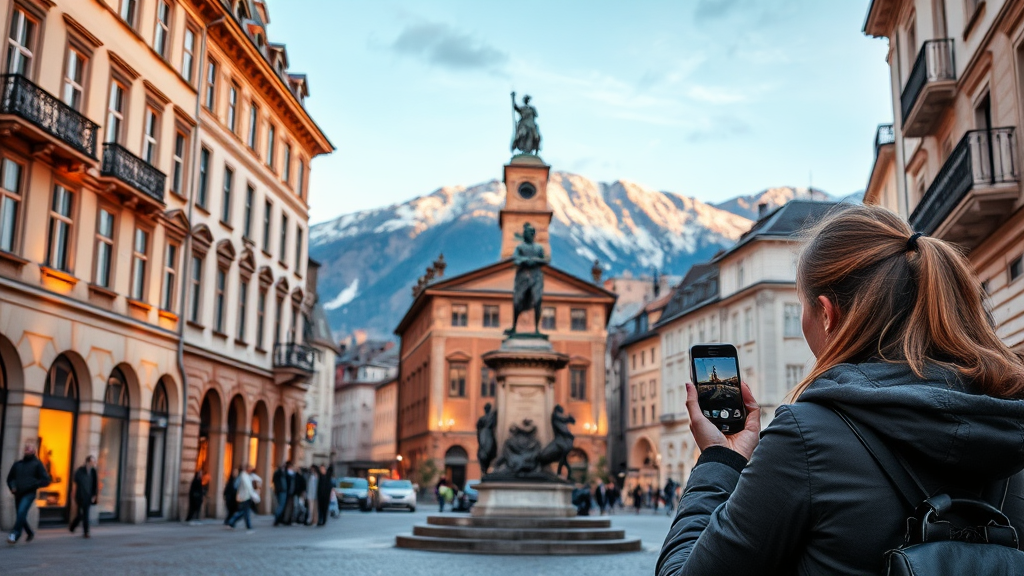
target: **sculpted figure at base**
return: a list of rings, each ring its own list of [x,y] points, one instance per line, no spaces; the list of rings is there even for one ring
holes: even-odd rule
[[[484,409],[484,414],[478,420],[476,424],[478,443],[478,460],[482,474],[486,474],[497,452],[495,433],[495,428],[497,420],[497,410],[492,408],[491,403],[486,403]]]
[[[527,310],[534,310],[535,334],[539,334],[539,324],[541,316],[543,290],[544,286],[542,265],[550,261],[542,246],[535,243],[536,231],[530,223],[524,223],[522,235],[522,241],[515,249],[512,258],[517,267],[514,283],[513,300],[514,308],[513,323],[511,329],[507,330],[506,334],[515,335],[518,319],[521,313]]]
[[[564,414],[564,408],[560,405],[556,405],[552,414],[551,420],[554,438],[542,451],[539,458],[542,466],[558,462],[557,475],[561,475],[563,467],[569,472],[571,472],[567,459],[568,454],[573,450],[574,436],[567,426],[576,422],[573,416]]]
[[[519,424],[510,425],[508,438],[505,440],[500,457],[495,463],[495,469],[513,474],[517,476],[523,476],[539,472],[541,467],[538,457],[541,450],[540,442],[536,437],[537,428],[531,419],[525,419]]]

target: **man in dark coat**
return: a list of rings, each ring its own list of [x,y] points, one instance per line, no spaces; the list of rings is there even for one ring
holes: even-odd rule
[[[239,503],[237,500],[237,480],[243,470],[240,467],[237,472],[234,469],[226,482],[222,495],[225,500],[228,519],[238,511]]]
[[[68,528],[73,534],[80,522],[83,526],[84,537],[89,539],[89,513],[91,505],[96,504],[98,497],[98,480],[95,468],[95,457],[91,455],[86,458],[84,465],[78,468],[73,477],[75,495],[74,500],[77,507],[77,514]]]
[[[291,465],[290,461],[283,463],[274,473],[272,479],[272,484],[276,499],[275,519],[274,526],[282,524],[284,520],[283,516],[285,511],[289,490],[289,481],[288,470]]]
[[[293,513],[289,518],[288,525],[293,521],[301,524],[305,523],[306,508],[305,503],[307,487],[306,479],[304,473],[306,469],[301,469],[294,474]]]
[[[330,495],[333,488],[333,467],[327,467],[320,464],[319,469],[318,492],[316,496],[318,503],[318,508],[319,512],[317,526],[323,526],[326,524],[329,513],[330,501]]]
[[[27,535],[26,542],[30,542],[34,537],[34,532],[29,525],[27,518],[28,513],[36,497],[36,491],[47,486],[51,483],[51,479],[44,466],[36,456],[36,448],[34,443],[28,443],[24,445],[23,458],[12,466],[7,477],[7,486],[15,498],[17,514],[15,524],[8,538],[8,544],[16,544],[23,530]]]
[[[601,515],[605,515],[608,502],[608,491],[606,485],[602,482],[599,481],[593,493],[593,498],[599,509]]]
[[[198,521],[202,504],[205,494],[206,488],[202,482],[202,470],[197,470],[191,482],[188,495],[189,497],[189,504],[188,513],[186,519],[187,522]]]

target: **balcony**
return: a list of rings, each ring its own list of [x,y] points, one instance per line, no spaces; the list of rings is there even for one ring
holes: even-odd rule
[[[96,160],[96,140],[99,126],[20,74],[2,74],[0,78],[1,93],[0,98],[0,134],[5,136],[15,132],[33,145],[35,153],[48,153],[75,164],[90,163]]]
[[[314,348],[299,343],[279,343],[274,346],[273,367],[275,382],[279,386],[291,385],[305,388],[313,374],[317,352]]]
[[[998,226],[1008,218],[1019,197],[1019,170],[1016,164],[1017,153],[1013,127],[969,131],[956,146],[908,220],[915,230],[960,244],[968,249],[973,248],[995,231]]]
[[[101,176],[109,182],[112,191],[122,198],[126,205],[132,208],[146,206],[156,209],[162,209],[164,205],[164,193],[166,176],[144,160],[134,155],[118,143],[105,143],[101,171]]]
[[[942,114],[956,94],[956,77],[952,39],[938,39],[925,42],[916,60],[901,96],[902,132],[905,137],[919,137],[930,135],[938,124]]]

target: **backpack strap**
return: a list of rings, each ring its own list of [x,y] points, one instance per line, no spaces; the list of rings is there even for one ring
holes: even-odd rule
[[[845,422],[879,467],[885,476],[896,489],[911,509],[916,509],[920,503],[931,495],[919,478],[911,469],[902,458],[886,446],[884,442],[870,430],[863,431],[855,425],[845,413],[835,406],[831,406],[832,410]]]

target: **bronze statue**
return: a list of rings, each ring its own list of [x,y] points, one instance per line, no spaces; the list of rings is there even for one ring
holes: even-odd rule
[[[479,418],[476,424],[478,441],[478,460],[482,474],[486,474],[491,463],[495,458],[497,451],[495,435],[495,428],[497,420],[497,409],[492,410],[491,403],[486,403],[484,409],[484,415]]]
[[[522,107],[517,105],[515,100],[516,92],[511,92],[513,109],[520,114],[520,119],[516,124],[514,137],[511,146],[511,151],[515,153],[517,149],[526,154],[535,154],[540,150],[541,137],[535,119],[538,115],[536,109],[528,103],[532,100],[529,95],[524,95]]]
[[[518,319],[521,313],[531,308],[534,312],[535,329],[534,333],[539,334],[539,325],[541,317],[543,286],[543,271],[541,266],[549,261],[542,246],[534,242],[536,234],[534,227],[529,223],[525,223],[523,228],[522,237],[523,242],[516,247],[512,259],[517,267],[514,283],[513,301],[514,307],[513,322],[512,327],[505,332],[510,336],[516,334],[516,330]]]
[[[551,417],[552,428],[554,436],[553,440],[542,450],[539,459],[542,466],[558,462],[558,466],[556,474],[560,476],[563,466],[571,475],[571,469],[566,458],[573,448],[574,436],[567,426],[576,422],[572,415],[565,416],[562,405],[556,405]]]
[[[541,450],[540,442],[536,437],[537,428],[531,419],[525,419],[519,424],[510,425],[508,438],[504,442],[501,455],[495,463],[495,469],[504,471],[520,477],[535,474],[541,470],[541,465],[538,458]]]

